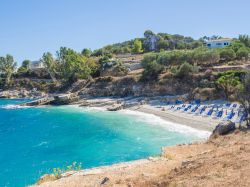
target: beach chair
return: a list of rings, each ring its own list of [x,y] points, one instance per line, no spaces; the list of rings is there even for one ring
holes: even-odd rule
[[[237,106],[237,104],[233,104],[232,108],[236,108]]]
[[[181,110],[182,107],[177,107],[176,110]]]
[[[215,118],[217,118],[217,119],[222,117],[223,115],[223,111],[222,110],[220,111],[216,114]]]
[[[190,111],[192,112],[190,113],[193,113],[197,111],[200,105],[198,105]]]
[[[205,113],[206,107],[205,106],[201,108],[201,110],[196,114],[202,115],[203,113],[204,111]]]
[[[211,116],[214,110],[213,109],[213,108],[209,110],[207,114],[204,115],[206,116]]]
[[[229,121],[230,120],[234,117],[235,113],[236,112],[231,111],[223,120],[225,121]]]
[[[239,116],[235,122],[236,123],[241,123],[247,119],[247,115],[245,112],[244,114]]]
[[[172,110],[174,107],[174,105],[171,105],[168,109],[168,110]]]
[[[192,106],[192,104],[188,105],[185,109],[184,107],[183,112],[187,112]]]

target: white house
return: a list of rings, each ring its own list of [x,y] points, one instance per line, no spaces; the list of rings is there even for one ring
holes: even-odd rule
[[[44,68],[44,64],[40,61],[32,61],[29,65],[29,69],[32,70],[40,69]]]
[[[209,40],[204,44],[209,48],[222,48],[230,45],[232,41],[232,39],[226,38],[222,38],[224,39]]]

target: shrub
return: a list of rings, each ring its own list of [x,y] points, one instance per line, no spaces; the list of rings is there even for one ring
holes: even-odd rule
[[[238,92],[241,81],[244,77],[246,73],[245,71],[235,71],[231,70],[233,71],[229,71],[223,72],[218,74],[218,77],[215,83],[216,83],[218,87],[222,89],[227,99],[229,98],[230,94],[232,94],[236,92]]]
[[[163,72],[164,68],[162,65],[157,63],[156,60],[149,61],[147,60],[142,62],[142,67],[143,65],[144,70],[142,74],[141,80],[143,81],[152,80],[156,80],[158,78],[159,74]]]
[[[136,54],[141,53],[143,52],[142,47],[142,42],[138,39],[137,38],[134,42],[132,52]]]
[[[249,49],[245,47],[242,47],[239,49],[238,50],[236,53],[237,59],[241,60],[245,59],[243,60],[248,60],[249,59],[250,51]]]
[[[236,58],[236,54],[233,49],[229,48],[225,48],[220,51],[220,56],[221,60],[226,61],[230,61],[235,59]]]
[[[172,69],[172,73],[175,74],[173,75],[179,78],[182,78],[187,77],[196,72],[198,72],[198,67],[196,66],[194,66],[186,62],[185,62],[177,69]]]
[[[82,164],[81,163],[77,164],[77,162],[73,162],[72,164],[66,167],[66,169],[64,168],[54,168],[53,171],[53,175],[56,176],[54,177],[58,179],[62,177],[62,174],[68,171],[71,171],[76,170],[74,171],[79,170],[83,169],[82,168]]]
[[[236,52],[241,48],[246,46],[242,43],[238,41],[236,41],[234,42],[230,45],[231,50],[232,49]]]

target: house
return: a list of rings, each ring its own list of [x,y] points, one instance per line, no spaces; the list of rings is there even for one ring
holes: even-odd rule
[[[44,64],[40,61],[32,61],[29,65],[29,69],[31,70],[42,69],[44,68]]]
[[[208,40],[205,44],[205,46],[212,49],[213,48],[221,48],[226,47],[230,45],[232,41],[232,39],[226,38],[221,38],[223,39]]]

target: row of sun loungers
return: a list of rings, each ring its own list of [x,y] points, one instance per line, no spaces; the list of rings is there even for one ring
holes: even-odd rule
[[[176,103],[174,104],[170,104],[168,109],[174,111],[176,111],[190,114],[197,115],[205,117],[211,117],[214,119],[220,119],[226,121],[233,121],[237,123],[240,123],[246,120],[247,116],[248,115],[244,113],[241,105],[234,103],[233,104],[229,103],[225,104],[201,105],[200,102],[195,101],[195,102],[189,104],[185,104],[181,101],[176,101]]]

